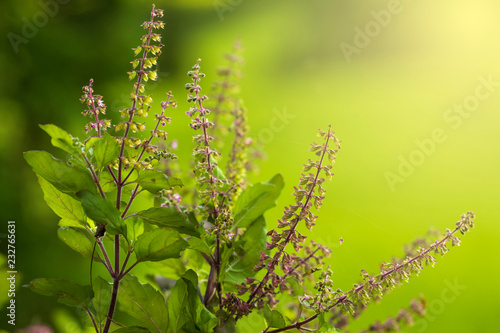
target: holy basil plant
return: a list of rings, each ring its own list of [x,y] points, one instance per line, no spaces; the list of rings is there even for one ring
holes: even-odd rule
[[[266,212],[274,206],[284,186],[280,173],[265,181],[249,185],[245,178],[257,153],[249,137],[245,108],[239,97],[237,85],[241,60],[239,43],[235,44],[234,52],[227,56],[227,66],[218,70],[219,80],[214,86],[212,104],[202,92],[201,82],[205,75],[200,73],[200,59],[189,72],[190,82],[185,85],[191,107],[187,112],[194,141],[192,170],[181,170],[174,154],[177,144],[175,140],[168,141],[164,127],[172,121],[168,113],[177,106],[171,92],[167,93],[166,100],[156,105],[145,84],[158,77],[155,67],[163,45],[157,30],[163,28],[163,11],[153,7],[149,20],[141,25],[146,31],[139,46],[132,48],[136,56],[128,75],[133,84],[129,107],[119,111],[122,119],[119,123],[103,118],[107,110],[103,97],[95,93],[92,79],[83,89],[84,115],[91,119],[85,128],[87,135],[83,141],[52,124],[40,126],[50,137],[54,146],[64,151],[68,158],[61,160],[44,151],[29,151],[23,156],[36,174],[47,205],[60,217],[58,238],[84,257],[80,264],[90,266],[89,284],[81,285],[68,280],[39,278],[28,285],[35,293],[57,297],[60,303],[83,309],[88,317],[84,322],[95,332],[272,332],[294,331],[339,332],[348,328],[349,320],[360,315],[368,304],[421,271],[425,264],[434,264],[434,255],[447,253],[447,244],[459,245],[458,232],[465,234],[473,225],[473,213],[464,213],[453,230],[448,230],[436,241],[420,240],[408,247],[404,258],[381,264],[380,273],[372,274],[362,271],[361,280],[348,291],[338,290],[332,280],[332,270],[324,263],[331,250],[305,238],[303,226],[312,231],[325,195],[325,179],[332,179],[332,169],[340,144],[330,127],[318,133],[321,142],[311,144],[312,159],[307,160],[293,193],[294,200],[285,210],[273,229],[267,229]],[[423,315],[425,303],[421,298],[386,321],[373,324],[367,331],[387,332],[412,322],[413,315]],[[91,272],[94,265],[104,265],[106,274],[101,276]]]

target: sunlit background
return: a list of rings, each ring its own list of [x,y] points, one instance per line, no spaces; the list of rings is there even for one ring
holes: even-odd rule
[[[189,166],[192,132],[188,127],[184,85],[187,71],[200,56],[207,89],[214,78],[215,71],[238,36],[243,40],[245,61],[242,96],[248,109],[252,135],[268,157],[258,161],[260,173],[251,175],[252,182],[265,181],[278,172],[283,174],[287,184],[276,208],[268,214],[268,224],[273,225],[285,204],[291,203],[291,189],[297,183],[302,164],[309,159],[308,144],[316,139],[317,128],[326,129],[330,123],[343,143],[317,226],[308,236],[334,249],[330,263],[337,286],[345,291],[358,281],[361,268],[375,274],[381,262],[403,254],[402,247],[431,228],[451,229],[464,211],[475,210],[477,228],[463,237],[463,243],[407,284],[388,294],[380,304],[371,304],[364,315],[349,327],[355,333],[409,305],[411,299],[424,294],[428,302],[428,316],[406,332],[494,332],[498,330],[499,225],[500,177],[500,2],[493,0],[392,1],[314,0],[160,0],[155,5],[166,10],[165,48],[159,66],[160,83],[152,91],[159,101],[163,93],[171,89],[180,103],[169,129],[170,137],[179,139],[181,164]],[[62,332],[63,323],[74,321],[78,333],[77,312],[57,303],[55,298],[44,297],[20,287],[36,277],[69,278],[88,284],[88,272],[82,256],[67,249],[56,237],[58,219],[45,204],[35,176],[22,157],[22,151],[37,149],[55,151],[38,124],[54,123],[83,138],[81,88],[93,77],[96,91],[103,95],[111,113],[126,106],[131,86],[126,77],[132,52],[143,32],[137,27],[148,18],[151,1],[60,0],[66,3],[46,8],[54,13],[43,20],[42,4],[56,0],[3,0],[0,4],[0,32],[3,42],[0,51],[0,125],[1,215],[3,236],[7,231],[6,222],[13,219],[17,224],[17,263],[19,283],[17,297],[17,324],[15,329],[7,325],[3,309],[0,326],[12,332],[34,323],[45,323]],[[1,270],[0,302],[6,302],[5,267]],[[5,238],[1,238],[1,253],[6,251]]]

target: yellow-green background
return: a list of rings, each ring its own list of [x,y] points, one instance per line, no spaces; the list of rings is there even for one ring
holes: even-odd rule
[[[348,63],[340,49],[341,42],[353,44],[356,26],[362,29],[373,19],[370,11],[386,9],[390,1],[266,0],[160,0],[155,4],[166,11],[165,49],[160,62],[160,84],[153,91],[158,102],[165,91],[172,90],[180,104],[168,133],[180,141],[182,163],[187,166],[191,146],[183,84],[188,81],[185,73],[201,56],[208,89],[223,56],[238,35],[244,40],[246,61],[241,93],[248,108],[252,135],[257,138],[272,125],[275,109],[295,116],[263,145],[268,158],[259,162],[260,174],[252,175],[252,181],[265,181],[278,171],[284,175],[287,185],[276,209],[267,215],[270,225],[280,216],[280,209],[291,201],[290,190],[297,182],[302,163],[312,156],[306,151],[318,128],[332,127],[343,143],[315,232],[307,236],[333,248],[331,263],[336,284],[345,291],[357,281],[361,268],[375,274],[380,262],[402,254],[402,246],[432,227],[442,230],[453,226],[463,212],[474,209],[478,227],[463,238],[463,243],[422,274],[386,296],[382,303],[370,306],[363,317],[352,324],[352,331],[360,330],[375,320],[383,320],[423,292],[431,306],[427,320],[407,332],[496,332],[498,328],[499,231],[500,167],[500,87],[454,130],[443,118],[446,111],[475,92],[480,75],[500,82],[500,2],[492,0],[401,1],[402,11]],[[1,233],[6,233],[6,220],[17,221],[17,263],[19,287],[37,277],[70,278],[87,284],[88,269],[84,258],[68,250],[56,237],[57,218],[45,205],[34,174],[23,160],[21,152],[32,149],[55,150],[37,124],[54,123],[83,138],[82,105],[78,102],[82,86],[94,77],[97,92],[103,94],[112,114],[125,105],[131,88],[125,74],[142,31],[137,26],[148,17],[151,1],[120,1],[74,0],[60,6],[58,13],[15,54],[6,33],[22,34],[23,18],[29,20],[42,9],[37,1],[3,0],[0,4],[0,107]],[[34,322],[52,323],[56,309],[65,309],[52,298],[43,297],[21,287],[17,295],[18,330]],[[406,158],[418,148],[414,140],[428,139],[435,128],[441,128],[447,136],[414,172],[391,190],[385,178],[386,172],[397,173],[400,155]],[[449,295],[446,280],[466,287],[452,302],[442,302]],[[220,18],[216,4],[231,6]],[[3,309],[0,327],[7,327]],[[340,236],[346,241],[339,246]],[[2,288],[1,301],[6,298]]]

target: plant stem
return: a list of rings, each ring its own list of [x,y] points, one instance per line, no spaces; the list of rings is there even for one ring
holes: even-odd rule
[[[113,317],[116,304],[117,296],[118,292],[119,282],[120,281],[118,278],[114,278],[113,281],[113,288],[111,297],[110,304],[107,316],[107,318],[103,331],[103,333],[108,333],[112,321],[112,317]]]
[[[101,239],[97,239],[96,241],[101,249],[102,252],[105,259],[105,260],[104,264],[111,276],[113,276],[114,273],[112,269],[112,265],[110,261],[105,248],[103,244]]]
[[[103,198],[105,199],[106,197],[104,192],[101,186],[98,178],[94,170],[92,165],[85,155],[86,154],[82,154],[83,157],[91,173],[92,178],[98,189],[102,197]]]
[[[137,192],[139,188],[139,184],[137,184],[134,190],[131,194],[129,201],[122,214],[121,217],[124,218],[130,207],[137,194]]]

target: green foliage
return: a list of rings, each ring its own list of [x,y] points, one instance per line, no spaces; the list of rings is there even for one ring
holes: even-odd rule
[[[183,186],[182,182],[179,178],[169,177],[162,172],[157,170],[144,170],[139,176],[136,181],[143,189],[153,194],[157,194],[160,190],[168,190],[175,186]]]
[[[234,210],[235,214],[235,221],[233,227],[238,228],[246,227],[262,215],[266,211],[276,205],[276,200],[279,196],[284,185],[283,177],[279,174],[278,174],[265,183],[258,183],[248,187],[241,194],[235,204]]]
[[[111,234],[119,234],[126,235],[126,225],[119,212],[109,201],[99,196],[88,191],[81,191],[77,193],[77,195],[81,202],[83,208],[88,217],[98,223],[100,223],[106,226],[106,230]]]
[[[169,228],[177,231],[184,234],[199,237],[199,233],[193,225],[189,222],[188,217],[184,214],[167,207],[161,207],[159,208],[151,208],[147,210],[136,213],[135,216],[139,217],[146,223],[157,225],[159,227]]]
[[[93,253],[95,253],[93,257],[95,261],[100,261],[98,254],[93,251],[93,246],[90,240],[79,230],[65,227],[58,229],[58,237],[73,250],[81,254],[86,257],[91,258]]]
[[[29,286],[34,292],[44,295],[51,296],[57,296],[60,303],[76,307],[81,307],[87,309],[89,304],[93,297],[92,289],[88,286],[82,286],[71,281],[59,279],[48,279],[40,278],[32,281]]]
[[[69,195],[63,193],[56,189],[51,183],[40,176],[37,177],[41,188],[44,194],[44,198],[47,204],[62,220],[61,226],[68,226],[84,228],[87,227],[87,217],[80,202]]]
[[[436,263],[433,254],[446,254],[448,244],[459,245],[458,231],[463,234],[473,227],[473,213],[464,214],[454,230],[448,230],[440,240],[416,242],[405,258],[382,264],[380,273],[374,276],[362,271],[362,280],[346,293],[334,287],[331,269],[324,263],[331,250],[306,238],[300,231],[302,225],[312,231],[326,192],[325,178],[330,179],[340,143],[331,129],[318,131],[321,142],[310,144],[316,160],[308,160],[293,191],[294,202],[285,208],[275,228],[268,231],[265,215],[276,203],[284,186],[284,179],[279,173],[266,182],[246,184],[248,150],[252,141],[248,136],[246,110],[234,90],[237,64],[241,63],[239,55],[228,56],[229,65],[219,71],[222,83],[216,84],[216,103],[209,106],[207,96],[201,94],[203,75],[199,59],[188,74],[191,80],[185,87],[188,91],[190,126],[194,131],[193,169],[185,171],[173,168],[174,154],[163,147],[168,135],[163,129],[170,120],[166,113],[177,106],[170,91],[160,105],[161,111],[154,116],[153,127],[147,120],[153,107],[153,97],[147,93],[145,82],[158,79],[156,64],[162,48],[161,35],[154,32],[164,27],[163,12],[153,7],[150,19],[141,26],[147,31],[136,48],[129,79],[134,81],[130,107],[119,111],[123,121],[115,124],[110,120],[101,118],[108,110],[102,96],[94,93],[93,80],[84,88],[81,101],[87,107],[83,114],[92,120],[85,127],[87,136],[83,143],[55,125],[41,125],[55,146],[70,155],[64,162],[43,151],[28,151],[24,157],[37,176],[47,204],[61,219],[58,238],[86,259],[81,265],[90,264],[92,280],[92,263],[96,262],[106,267],[106,274],[99,275],[85,287],[67,280],[36,279],[28,286],[39,294],[58,297],[59,303],[84,308],[96,333],[135,332],[186,333],[233,332],[249,322],[249,315],[260,318],[266,333],[289,331],[341,332],[351,318],[359,316],[370,302],[381,299],[385,293],[419,273],[425,265]],[[377,326],[379,331],[389,331],[401,324],[410,323],[414,315],[422,315],[425,301],[413,301],[409,310],[401,310],[397,317]],[[229,152],[225,169],[218,162],[225,142]],[[280,302],[287,302],[281,311],[275,306]],[[234,133],[232,141],[227,138]]]
[[[98,138],[95,142],[95,145],[93,149],[93,155],[95,159],[97,165],[97,169],[100,169],[110,164],[119,157],[120,151],[120,147],[116,140],[107,133],[102,137]]]
[[[24,158],[33,169],[36,174],[42,177],[46,180],[61,192],[75,197],[77,192],[84,190],[91,191],[95,191],[95,186],[91,176],[88,172],[77,167],[71,166],[64,162],[55,158],[47,152],[41,151],[31,151],[24,153]]]
[[[154,289],[151,285],[140,283],[137,277],[127,275],[121,281],[118,293],[118,309],[134,319],[144,327],[148,329],[152,332],[166,332],[169,324],[169,319],[167,307],[162,293]]]
[[[161,229],[154,229],[139,236],[135,245],[135,252],[137,257],[137,261],[160,261],[171,258],[179,258],[182,252],[189,244],[181,238],[178,232],[173,230]]]

